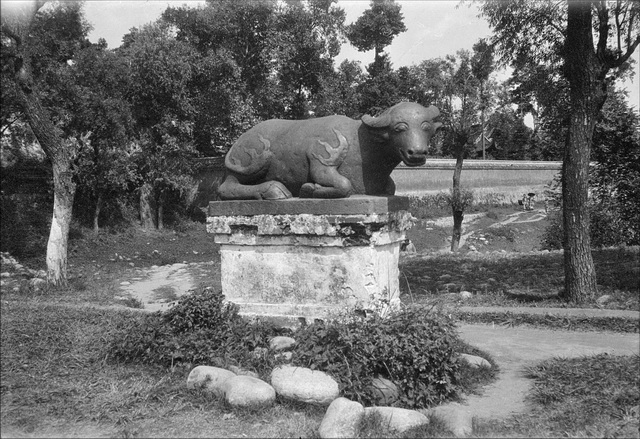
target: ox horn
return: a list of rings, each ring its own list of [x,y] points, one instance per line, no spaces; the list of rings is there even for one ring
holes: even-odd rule
[[[383,113],[376,117],[373,117],[369,115],[363,115],[361,119],[363,123],[369,127],[374,128],[387,128],[390,122],[388,114],[389,110],[383,111]]]

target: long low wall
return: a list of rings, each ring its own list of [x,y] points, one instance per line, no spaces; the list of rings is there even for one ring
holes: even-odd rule
[[[504,193],[505,191],[519,193],[531,192],[540,193],[549,182],[560,172],[561,162],[502,161],[495,160],[464,160],[461,178],[461,185],[482,192],[493,192]],[[401,166],[393,170],[392,177],[396,184],[396,191],[398,195],[417,195],[443,191],[451,188],[455,164],[455,160],[443,159],[432,159],[422,166],[413,168]]]
[[[461,178],[461,185],[474,190],[479,195],[490,193],[499,193],[514,199],[521,198],[522,194],[530,192],[541,193],[560,171],[562,162],[505,161],[501,160],[464,160]],[[455,161],[451,159],[429,159],[424,166],[412,167],[400,166],[393,171],[392,176],[396,184],[396,195],[421,195],[445,191],[451,188]],[[199,184],[198,194],[196,202],[198,206],[207,207],[209,201],[215,200],[215,193],[224,176],[223,159],[199,159],[199,173],[197,177]]]

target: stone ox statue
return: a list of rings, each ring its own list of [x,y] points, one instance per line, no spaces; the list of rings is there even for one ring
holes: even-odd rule
[[[434,122],[440,111],[434,106],[426,108],[416,103],[402,102],[388,109],[376,118],[365,114],[359,122],[345,116],[331,116],[298,121],[284,120],[268,120],[257,125],[242,135],[232,147],[225,158],[227,176],[217,191],[221,199],[282,199],[297,196],[303,198],[343,198],[353,194],[390,195],[395,194],[395,185],[390,176],[393,169],[402,161],[408,166],[424,165],[430,140],[442,123]]]

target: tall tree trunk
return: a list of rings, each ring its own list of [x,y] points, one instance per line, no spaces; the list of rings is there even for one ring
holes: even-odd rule
[[[96,202],[93,218],[93,229],[95,234],[99,234],[99,217],[101,210],[103,202],[103,192],[99,190],[98,196]]]
[[[146,230],[150,230],[155,228],[153,217],[153,210],[151,204],[151,196],[152,188],[150,184],[144,183],[140,189],[139,205],[141,226]]]
[[[451,203],[453,216],[453,226],[451,246],[451,251],[454,252],[458,251],[462,232],[462,225],[464,217],[464,212],[460,189],[460,181],[463,164],[464,146],[462,146],[456,149],[456,161],[453,178],[452,197]]]
[[[52,164],[54,191],[54,202],[53,215],[47,249],[46,258],[48,283],[56,286],[67,285],[67,258],[68,236],[72,215],[72,209],[76,187],[73,177],[71,166],[77,154],[79,145],[78,141],[70,141],[64,142],[61,134],[54,124],[47,109],[42,106],[39,99],[30,82],[30,75],[25,67],[21,73],[22,80],[18,82],[21,86],[20,97],[22,101],[24,111],[30,126],[40,145]]]
[[[588,186],[590,151],[596,118],[606,98],[606,84],[604,80],[606,71],[596,57],[593,45],[591,3],[578,0],[570,0],[568,8],[567,35],[565,47],[565,74],[569,82],[571,107],[570,125],[564,153],[562,181],[563,194],[564,256],[565,288],[562,296],[570,302],[582,303],[595,297],[597,293],[596,273],[591,252],[590,235],[589,231],[590,217],[588,207]]]

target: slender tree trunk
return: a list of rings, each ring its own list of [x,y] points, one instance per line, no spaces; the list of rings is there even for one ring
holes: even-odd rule
[[[150,184],[144,183],[140,189],[139,205],[141,226],[146,230],[150,230],[155,228],[153,217],[153,210],[150,202],[152,189]]]
[[[103,202],[103,195],[102,191],[99,191],[95,207],[93,218],[93,229],[95,234],[99,234],[99,217],[101,210]]]
[[[164,227],[163,221],[164,209],[163,197],[161,195],[158,200],[157,205],[157,228],[159,229],[163,229]]]
[[[461,202],[460,181],[463,164],[464,146],[457,148],[456,155],[456,163],[453,177],[452,200],[453,226],[451,246],[451,251],[454,252],[458,251],[462,232],[462,225],[464,217],[463,203]]]
[[[588,186],[590,151],[596,118],[606,98],[606,84],[604,80],[606,71],[596,57],[593,45],[592,28],[591,3],[575,0],[570,0],[568,8],[567,37],[565,48],[565,73],[570,85],[571,114],[570,119],[570,126],[564,153],[562,180],[563,193],[564,257],[565,285],[563,297],[569,301],[582,303],[595,297],[597,293],[596,273],[591,252],[590,235],[589,231],[590,217],[588,206]]]

